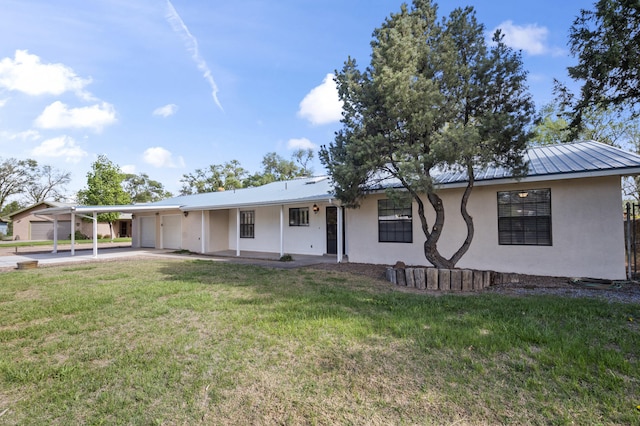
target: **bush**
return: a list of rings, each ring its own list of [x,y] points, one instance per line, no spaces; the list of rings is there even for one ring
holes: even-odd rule
[[[75,240],[85,240],[89,239],[89,237],[81,232],[79,231],[75,231],[74,236]],[[71,239],[71,233],[68,238],[69,239]]]
[[[279,260],[283,262],[293,261],[293,257],[289,254],[283,254],[285,255],[281,256]]]

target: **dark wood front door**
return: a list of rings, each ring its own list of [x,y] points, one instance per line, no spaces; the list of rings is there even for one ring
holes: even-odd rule
[[[337,227],[337,208],[334,206],[326,206],[326,224],[327,254],[337,254],[337,242],[338,238]]]

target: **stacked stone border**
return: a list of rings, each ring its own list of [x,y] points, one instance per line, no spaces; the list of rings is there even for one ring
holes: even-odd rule
[[[467,269],[446,269],[413,267],[388,267],[386,270],[386,276],[387,280],[396,285],[423,290],[435,290],[455,292],[459,291],[462,292],[481,290],[492,285],[519,282],[519,278],[518,274],[508,273],[502,273],[491,271],[483,271]]]

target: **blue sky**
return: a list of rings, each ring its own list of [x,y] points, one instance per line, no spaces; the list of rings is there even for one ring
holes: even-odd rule
[[[251,172],[259,171],[263,155],[272,151],[288,159],[296,147],[316,148],[331,141],[339,125],[340,107],[331,75],[351,55],[363,66],[369,62],[371,34],[390,13],[399,11],[401,2],[388,0],[234,0],[56,0],[4,0],[0,17],[0,158],[29,158],[72,173],[73,180],[66,190],[72,194],[86,185],[86,174],[97,155],[104,154],[126,172],[147,174],[177,194],[182,174],[235,159]],[[567,49],[568,29],[581,8],[592,9],[593,1],[557,1],[469,0],[465,2],[445,0],[438,2],[441,17],[456,7],[475,6],[478,19],[489,31],[501,27],[509,44],[522,51],[525,68],[529,71],[529,87],[538,108],[552,99],[553,78],[568,82],[566,67],[575,63]],[[314,168],[317,175],[325,172],[316,157]]]

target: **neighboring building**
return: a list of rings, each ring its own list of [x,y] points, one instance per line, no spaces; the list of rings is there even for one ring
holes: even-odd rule
[[[50,208],[70,208],[76,204],[48,201],[44,201],[24,208],[12,213],[8,217],[13,221],[13,240],[54,240],[54,222],[50,216],[39,214],[42,210]],[[125,215],[121,215],[121,219],[113,223],[114,237],[124,236],[131,237],[131,214]],[[58,217],[57,223],[58,229],[58,239],[65,240],[70,238],[72,227],[71,216],[68,214]],[[81,217],[75,216],[75,230],[90,238],[93,238],[93,232],[92,223],[83,221]],[[99,223],[97,234],[109,236],[110,234],[108,223]]]
[[[515,179],[503,169],[491,168],[477,172],[475,187],[468,202],[468,209],[474,220],[475,234],[469,250],[458,263],[457,267],[541,275],[625,279],[625,261],[621,185],[621,176],[640,174],[640,156],[612,147],[591,141],[578,143],[533,148],[528,151],[529,174],[521,179]],[[391,182],[371,189],[358,209],[344,209],[335,198],[329,177],[317,177],[268,184],[260,187],[177,197],[140,206],[112,206],[110,210],[133,213],[132,246],[168,249],[184,249],[200,253],[233,252],[238,256],[251,251],[298,255],[336,255],[339,262],[347,255],[350,262],[392,264],[399,260],[409,265],[428,265],[423,250],[424,238],[415,202],[397,205],[387,199],[384,190]],[[448,258],[460,245],[467,234],[459,211],[460,197],[466,185],[465,174],[451,172],[437,176],[439,194],[444,204],[446,219],[438,249]],[[75,214],[105,211],[108,207],[79,207],[74,208]],[[433,226],[434,216],[426,199],[428,225]],[[48,214],[63,215],[67,210],[50,208]]]

